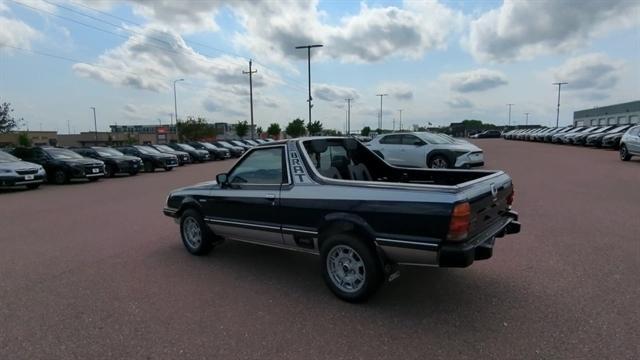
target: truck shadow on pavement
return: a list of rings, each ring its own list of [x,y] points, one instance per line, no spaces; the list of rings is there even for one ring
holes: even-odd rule
[[[264,300],[278,298],[283,305],[304,302],[308,307],[327,313],[327,317],[337,311],[349,311],[354,316],[368,322],[371,316],[378,317],[382,320],[406,325],[425,326],[424,322],[461,327],[460,321],[475,324],[461,329],[462,333],[484,326],[501,328],[503,324],[499,315],[505,311],[505,307],[520,308],[523,303],[530,303],[534,299],[524,284],[514,283],[491,267],[477,265],[464,269],[401,267],[401,276],[390,283],[385,283],[369,301],[361,304],[350,304],[337,299],[324,284],[320,271],[319,257],[313,255],[250,244],[228,241],[213,250],[209,255],[202,257],[189,256],[179,242],[165,249],[172,253],[162,255],[172,257],[181,252],[184,256],[180,262],[191,262],[188,266],[196,266],[200,274],[209,272],[216,275],[211,278],[212,283],[217,278],[234,279],[232,284],[207,284],[203,290],[220,293],[236,291],[223,288],[228,286],[252,289],[251,296],[256,297],[264,296]],[[548,302],[541,297],[541,302]]]

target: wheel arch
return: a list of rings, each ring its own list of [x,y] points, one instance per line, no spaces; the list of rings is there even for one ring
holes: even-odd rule
[[[426,158],[427,166],[428,166],[432,159],[436,156],[442,156],[446,158],[449,163],[450,167],[455,167],[456,157],[454,152],[446,150],[440,149],[435,149],[428,153]]]
[[[360,216],[348,213],[337,212],[326,215],[318,229],[318,248],[319,250],[323,242],[332,235],[343,233],[353,234],[362,239],[369,245],[375,248],[375,232],[371,226],[362,218]]]
[[[182,217],[181,216],[183,212],[189,209],[193,209],[197,211],[202,215],[203,215],[203,209],[199,202],[194,198],[190,196],[186,196],[182,201],[177,211],[176,212],[176,218]]]

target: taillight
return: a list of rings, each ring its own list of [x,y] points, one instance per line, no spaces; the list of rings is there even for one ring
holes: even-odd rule
[[[507,205],[512,205],[514,200],[514,195],[515,191],[513,186],[512,185],[511,192],[507,197],[506,201],[507,203]]]
[[[460,203],[454,206],[452,213],[447,236],[447,240],[453,241],[457,241],[464,240],[468,235],[470,225],[471,211],[470,204],[467,202],[463,203]]]

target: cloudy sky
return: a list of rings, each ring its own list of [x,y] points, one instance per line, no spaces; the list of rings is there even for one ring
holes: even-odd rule
[[[528,111],[531,123],[554,124],[557,89],[551,84],[559,80],[570,82],[562,92],[561,123],[569,123],[575,110],[640,99],[640,2],[611,0],[497,1],[257,1],[241,0],[196,1],[158,0],[0,0],[0,101],[12,102],[16,115],[27,119],[31,129],[51,129],[66,133],[68,120],[73,131],[92,130],[93,120],[90,107],[96,107],[100,130],[106,130],[109,124],[129,124],[168,123],[173,109],[173,79],[185,78],[178,85],[178,116],[201,116],[212,122],[249,120],[249,101],[248,60],[253,58],[255,121],[264,127],[275,121],[283,125],[295,117],[307,118],[307,74],[306,51],[296,50],[297,45],[324,43],[324,48],[312,50],[313,120],[321,120],[327,128],[344,129],[346,98],[352,98],[352,129],[376,125],[380,102],[377,93],[388,93],[383,102],[385,128],[391,128],[401,108],[404,125],[432,123],[442,125],[468,118],[501,124],[507,123],[507,103],[513,103],[512,123],[522,124]]]

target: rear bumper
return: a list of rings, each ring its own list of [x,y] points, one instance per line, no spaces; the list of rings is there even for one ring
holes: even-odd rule
[[[518,221],[518,213],[514,211],[509,211],[505,218],[488,229],[468,240],[463,243],[431,243],[377,238],[376,243],[379,249],[387,259],[395,263],[406,265],[432,266],[443,267],[468,267],[475,261],[491,258],[495,239],[510,234],[520,233],[521,225]]]

